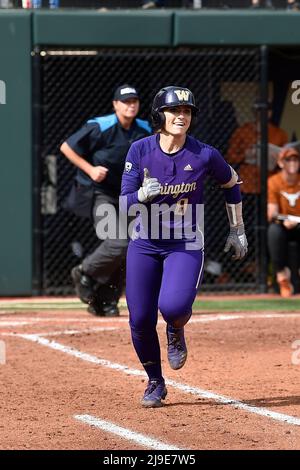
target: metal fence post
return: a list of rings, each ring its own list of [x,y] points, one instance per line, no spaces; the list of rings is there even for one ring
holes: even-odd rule
[[[259,222],[259,227],[260,255],[260,289],[263,293],[267,292],[267,285],[268,267],[267,258],[268,254],[267,243],[267,229],[268,225],[267,218],[267,190],[268,168],[268,46],[262,45],[260,49],[261,51],[261,63],[260,86],[260,113],[261,135],[261,145],[260,149],[261,155],[261,184]]]
[[[33,247],[32,278],[32,289],[33,295],[42,295],[42,225],[41,202],[42,161],[42,110],[41,69],[40,50],[36,47],[32,54],[32,102],[33,110],[32,114],[33,124],[33,133],[32,137],[33,145],[32,172],[32,183],[33,191],[32,195],[33,201],[32,200]]]

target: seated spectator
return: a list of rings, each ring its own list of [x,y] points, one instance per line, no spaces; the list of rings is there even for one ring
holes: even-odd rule
[[[291,0],[287,0],[287,8],[288,10],[299,11],[300,9],[300,3],[299,1]]]
[[[152,1],[148,0],[144,0],[142,5],[142,9],[150,9],[155,8],[164,7],[164,0],[154,0]]]
[[[273,0],[264,0],[266,1],[260,0],[252,0],[252,4],[251,7],[252,9],[265,8],[274,8],[272,1]],[[289,10],[293,10],[297,11],[300,10],[300,2],[293,0],[287,0],[286,8]]]
[[[273,3],[272,5],[272,0],[264,0],[266,1],[258,0],[252,0],[252,4],[251,7],[252,9],[261,8],[274,8]]]
[[[0,8],[13,8],[13,4],[12,0],[0,0]]]
[[[296,149],[290,148],[286,148],[281,151],[278,158],[278,165],[282,170],[268,179],[268,220],[270,224],[268,230],[268,246],[271,259],[275,271],[281,297],[290,297],[293,293],[293,287],[291,283],[291,273],[288,267],[288,243],[295,240],[298,244],[298,258],[300,258],[300,223],[292,219],[298,216],[300,222],[300,154]],[[298,259],[298,268],[300,265],[300,259]]]
[[[230,138],[229,147],[227,154],[227,161],[238,170],[241,179],[244,183],[241,187],[242,192],[248,194],[260,194],[260,189],[259,185],[260,181],[260,151],[259,147],[261,138],[260,127],[260,116],[255,105],[255,118],[253,122],[248,122],[236,129]],[[283,147],[288,141],[288,136],[286,132],[276,126],[270,121],[272,116],[271,103],[269,103],[269,109],[268,138],[268,142],[280,147]],[[272,166],[270,166],[269,170],[273,170]]]

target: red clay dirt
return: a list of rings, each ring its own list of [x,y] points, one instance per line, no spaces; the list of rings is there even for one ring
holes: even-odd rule
[[[1,398],[0,449],[66,449],[131,450],[144,449],[142,446],[77,421],[73,415],[88,414],[181,448],[188,449],[300,449],[300,426],[280,421],[216,402],[211,398],[200,398],[168,386],[168,396],[164,407],[157,409],[142,409],[139,403],[146,385],[146,379],[85,361],[22,338],[18,334],[39,334],[62,332],[58,335],[44,337],[58,343],[112,362],[141,370],[131,343],[127,312],[123,310],[120,318],[106,319],[94,317],[83,311],[60,311],[22,312],[15,314],[2,314],[0,318],[0,340],[6,344],[6,365],[0,365],[1,380],[0,387]],[[283,314],[270,319],[252,312],[239,319],[216,319],[215,315],[193,314],[193,319],[203,319],[203,322],[189,323],[186,332],[189,354],[185,367],[179,371],[172,371],[167,363],[165,329],[163,322],[158,327],[161,344],[164,374],[168,379],[239,400],[256,407],[298,418],[300,424],[300,364],[292,364],[292,357],[300,359],[292,348],[292,343],[300,337],[300,314]],[[85,329],[114,326],[115,330],[91,331]],[[69,329],[83,331],[69,335],[63,333]]]

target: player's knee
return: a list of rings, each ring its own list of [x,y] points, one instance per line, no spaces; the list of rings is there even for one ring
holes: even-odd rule
[[[168,324],[175,328],[181,328],[186,325],[186,324],[189,320],[192,312],[190,312],[179,318],[172,320],[168,321]]]
[[[169,324],[176,328],[180,328],[184,326],[190,318],[191,314],[191,305],[184,303],[173,302],[167,301],[169,302],[161,302],[159,306],[160,311],[165,321]]]

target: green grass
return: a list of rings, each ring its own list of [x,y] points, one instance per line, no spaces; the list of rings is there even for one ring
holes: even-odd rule
[[[44,311],[53,310],[81,310],[87,306],[79,301],[77,302],[71,303],[41,303],[37,302],[31,303],[23,302],[10,303],[0,302],[0,312],[3,311],[41,311],[46,310]]]
[[[300,313],[300,299],[284,299],[280,298],[276,299],[242,299],[242,298],[226,300],[219,300],[215,298],[211,300],[201,300],[201,297],[196,300],[193,307],[195,311],[207,311],[220,313],[225,312],[265,311],[276,312],[296,312]],[[51,302],[51,300],[43,301],[22,302],[17,300],[11,303],[10,302],[0,301],[0,313],[24,311],[40,311],[63,310],[85,310],[87,306],[76,299],[72,300],[63,300],[60,302],[56,300]],[[126,303],[122,301],[120,305],[121,309],[126,309]]]
[[[244,300],[240,298],[236,300],[204,300],[206,301],[196,300],[193,306],[193,309],[199,311],[206,310],[204,311],[223,312],[234,312],[255,311],[288,312],[300,312],[300,299],[253,299],[252,300],[246,299]]]

